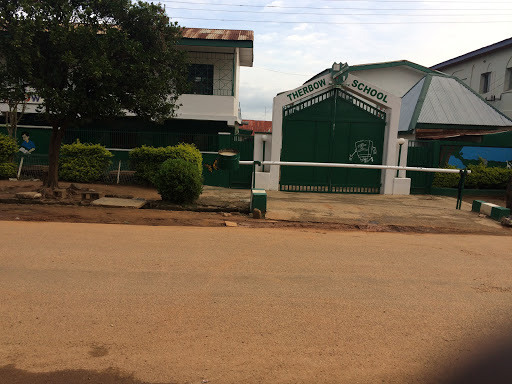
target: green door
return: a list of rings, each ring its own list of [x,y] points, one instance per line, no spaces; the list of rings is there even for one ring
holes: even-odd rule
[[[254,152],[254,136],[248,135],[230,135],[231,138],[230,147],[239,151],[241,161],[252,161]],[[252,175],[253,167],[250,165],[240,165],[238,169],[229,172],[229,188],[238,188],[242,189],[251,188],[252,182]]]
[[[434,147],[434,142],[410,140],[408,144],[407,161],[407,165],[413,167],[433,167],[434,165],[433,159]],[[407,177],[411,179],[411,194],[427,194],[431,192],[431,187],[435,173],[423,172],[415,172],[407,171]]]
[[[382,153],[385,124],[385,113],[337,88],[324,93],[314,98],[283,110],[283,130],[282,161],[369,164],[382,164]],[[334,192],[339,193],[380,193],[381,170],[370,170],[346,168],[300,167],[281,166],[280,189],[286,191]]]

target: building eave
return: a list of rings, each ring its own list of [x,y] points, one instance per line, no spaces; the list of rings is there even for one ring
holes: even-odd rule
[[[458,64],[477,57],[502,49],[507,47],[512,46],[512,38],[510,38],[490,45],[470,52],[451,59],[440,63],[430,67],[430,69],[437,70],[441,70],[452,65]]]

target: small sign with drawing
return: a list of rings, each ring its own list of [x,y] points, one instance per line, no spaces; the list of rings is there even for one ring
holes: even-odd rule
[[[373,155],[377,154],[377,148],[373,144],[373,140],[360,140],[355,143],[355,150],[349,157],[350,162],[357,153],[359,160],[363,163],[369,163],[374,161]]]

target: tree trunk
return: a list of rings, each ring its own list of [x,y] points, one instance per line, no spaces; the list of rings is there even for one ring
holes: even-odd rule
[[[58,177],[59,157],[60,149],[62,141],[64,134],[64,127],[53,126],[52,133],[50,138],[49,153],[49,161],[48,176],[44,182],[43,186],[52,190],[59,187],[58,182]]]
[[[5,112],[5,118],[6,126],[8,134],[11,138],[15,138],[15,135],[14,137],[13,132],[11,120],[11,109],[9,104],[9,111],[7,112]]]

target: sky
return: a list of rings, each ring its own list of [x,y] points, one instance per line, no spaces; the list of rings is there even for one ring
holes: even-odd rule
[[[280,0],[276,1],[250,0],[159,0],[172,20],[184,27],[247,30],[254,30],[254,67],[242,67],[240,77],[240,101],[243,120],[272,120],[272,99],[279,93],[299,86],[316,74],[338,62],[352,65],[401,60],[408,60],[428,67],[480,48],[512,37],[512,0],[483,1],[443,0],[422,1],[414,0],[384,0],[376,1],[354,0]]]

